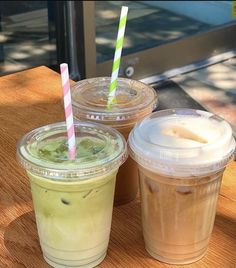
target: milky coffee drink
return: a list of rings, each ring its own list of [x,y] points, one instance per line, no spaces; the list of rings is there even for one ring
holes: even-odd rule
[[[222,119],[208,112],[186,109],[175,109],[156,112],[147,117],[134,128],[129,137],[130,153],[138,164],[139,170],[141,194],[142,224],[146,250],[155,258],[161,261],[173,264],[185,264],[194,262],[203,257],[207,249],[214,223],[217,201],[223,172],[235,149],[235,143],[230,125]]]

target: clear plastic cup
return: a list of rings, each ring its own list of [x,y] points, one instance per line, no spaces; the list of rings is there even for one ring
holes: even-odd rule
[[[107,109],[108,92],[110,81],[110,77],[99,77],[80,81],[73,85],[71,89],[73,110],[74,118],[78,120],[87,120],[104,124],[112,127],[118,130],[127,140],[129,134],[136,122],[152,112],[157,107],[157,95],[154,89],[151,87],[138,81],[122,78],[118,78],[116,94],[116,101],[113,105],[111,110]],[[115,192],[115,204],[119,205],[127,203],[135,199],[138,189],[138,174],[136,164],[131,158],[128,158],[126,162],[120,168],[117,176]]]
[[[203,257],[207,249],[214,223],[217,201],[224,169],[226,165],[231,158],[235,149],[235,143],[230,125],[219,117],[210,113],[196,110],[182,109],[157,111],[136,125],[129,137],[129,144],[130,154],[138,164],[139,170],[141,194],[141,204],[143,232],[146,250],[156,259],[171,264],[186,264],[194,262]]]
[[[17,155],[19,163],[25,168],[31,183],[31,188],[39,238],[45,260],[54,267],[93,267],[99,264],[105,257],[109,240],[113,206],[114,192],[116,176],[119,166],[127,159],[126,143],[121,134],[115,130],[99,124],[84,122],[75,123],[75,129],[77,148],[77,154],[75,160],[69,160],[67,156],[68,152],[66,127],[64,123],[57,123],[38,128],[25,135],[19,142],[17,148]]]

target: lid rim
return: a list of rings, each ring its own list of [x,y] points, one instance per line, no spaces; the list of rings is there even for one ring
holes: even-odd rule
[[[137,153],[133,151],[129,144],[128,146],[129,154],[132,159],[139,165],[149,170],[150,171],[159,173],[166,176],[176,177],[180,177],[184,179],[185,177],[206,175],[213,172],[214,173],[219,171],[225,168],[228,162],[233,159],[235,150],[232,150],[221,159],[216,160],[210,164],[206,162],[201,164],[197,163],[193,164],[180,164],[169,161],[164,162],[165,160],[157,159],[159,160],[152,159],[148,159],[148,160],[141,156]]]
[[[105,121],[103,120],[112,121],[117,120],[117,118],[121,117],[120,121],[130,120],[138,117],[142,114],[147,114],[154,110],[158,105],[158,101],[157,94],[153,87],[142,82],[125,78],[118,78],[118,84],[123,82],[127,84],[126,88],[134,89],[141,94],[146,95],[146,100],[143,99],[141,95],[139,95],[140,100],[134,105],[127,106],[130,101],[125,105],[128,107],[123,107],[125,103],[119,104],[114,104],[112,109],[108,110],[104,102],[100,107],[96,106],[96,102],[92,103],[93,102],[84,104],[82,101],[78,102],[75,100],[77,95],[82,94],[87,91],[83,88],[87,85],[92,89],[98,86],[103,82],[109,85],[110,81],[110,77],[99,77],[95,78],[91,78],[80,81],[74,84],[71,88],[72,101],[72,105],[74,112],[74,118],[81,116],[76,116],[77,112],[79,115],[84,114],[86,115],[81,118],[85,118],[96,117],[96,121]],[[125,89],[125,86],[120,87]],[[82,99],[86,100],[86,97]],[[133,87],[136,86],[136,88]],[[107,93],[108,96],[108,90]]]
[[[174,171],[185,177],[193,173],[197,175],[202,173],[205,174],[225,168],[228,162],[233,157],[235,150],[235,140],[232,135],[232,130],[227,121],[220,117],[211,113],[199,110],[182,108],[176,109],[168,109],[156,112],[151,115],[147,116],[135,126],[135,128],[130,133],[128,141],[128,149],[131,157],[140,165],[150,170],[156,171],[157,173],[162,171],[164,174],[173,176]],[[184,115],[199,116],[209,118],[219,122],[225,122],[224,129],[227,133],[222,136],[224,137],[219,136],[215,143],[210,143],[194,147],[173,147],[171,146],[153,143],[149,140],[145,139],[144,135],[148,130],[148,123],[157,118],[160,118],[172,115],[176,115],[180,116]],[[220,149],[223,148],[221,153],[215,155],[213,159],[208,157],[216,148]],[[203,152],[204,158],[199,161],[199,157],[201,157]],[[141,130],[146,127],[146,132]],[[145,125],[146,121],[147,125]]]
[[[84,127],[96,129],[100,135],[102,130],[104,136],[110,134],[105,134],[108,133],[113,134],[115,138],[119,139],[120,144],[120,148],[117,154],[112,156],[114,158],[106,159],[107,163],[97,163],[94,165],[84,167],[77,164],[76,168],[72,166],[68,167],[62,166],[60,169],[59,163],[55,164],[55,167],[52,167],[53,163],[48,163],[45,160],[45,166],[43,166],[44,160],[38,163],[39,159],[28,152],[29,151],[24,152],[26,144],[30,142],[33,138],[36,133],[40,134],[45,129],[50,128],[52,131],[58,129],[56,128],[61,128],[60,133],[66,133],[66,127],[65,122],[60,122],[39,127],[25,134],[17,143],[17,159],[19,164],[28,171],[34,174],[43,176],[47,179],[51,179],[64,180],[68,181],[70,179],[76,181],[88,179],[92,176],[100,176],[108,171],[113,171],[119,168],[128,157],[127,146],[126,142],[123,136],[116,130],[106,126],[97,123],[85,122],[75,122],[76,127],[83,129]]]

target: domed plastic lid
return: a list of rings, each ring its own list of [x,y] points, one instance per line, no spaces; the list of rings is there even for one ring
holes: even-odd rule
[[[177,109],[173,110],[165,110],[153,113],[137,124],[130,134],[129,139],[129,144],[131,156],[142,166],[155,172],[165,175],[186,177],[191,176],[196,176],[223,169],[233,154],[235,149],[235,141],[232,135],[232,130],[229,124],[221,118],[217,116],[207,112],[197,110],[185,109]]]
[[[68,152],[67,135],[65,123],[62,122],[41,127],[34,130],[25,135],[19,142],[17,148],[17,156],[20,163],[27,171],[45,178],[50,178],[56,180],[70,181],[88,179],[103,175],[119,168],[120,165],[126,160],[127,156],[126,143],[122,135],[116,130],[100,124],[85,122],[79,122],[75,124],[76,143],[77,151],[75,159],[71,160],[68,159]]]
[[[122,78],[118,78],[116,94],[116,100],[111,109],[107,109],[108,93],[109,91],[110,77],[100,77],[98,78],[93,78],[80,81],[73,85],[71,89],[73,112],[75,118],[81,120],[91,120],[108,124],[113,126],[134,124],[138,120],[151,113],[157,106],[157,94],[153,88],[145,84],[138,81]]]

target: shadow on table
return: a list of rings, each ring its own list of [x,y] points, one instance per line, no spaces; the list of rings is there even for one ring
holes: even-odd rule
[[[4,242],[5,246],[9,252],[14,263],[11,267],[14,268],[24,267],[29,268],[46,268],[50,267],[44,260],[40,247],[38,237],[34,213],[33,211],[26,213],[12,221],[7,227],[4,236]]]
[[[17,143],[22,136],[33,129],[48,124],[65,120],[61,100],[56,99],[51,102],[42,102],[29,104],[25,104],[22,98],[22,103],[12,103],[12,105],[4,105],[0,103],[0,118],[1,124],[0,139],[1,157],[0,168],[1,172],[0,181],[0,202],[4,209],[8,207],[31,202],[32,198],[31,197],[29,181],[24,170],[17,161],[16,156],[16,149]],[[34,102],[33,97],[31,102]]]
[[[143,261],[147,258],[149,267],[172,267],[159,262],[151,258],[145,249],[142,233],[140,206],[140,201],[137,200],[125,205],[114,208],[110,243],[107,256],[101,266],[102,267],[126,267],[130,267],[128,264],[136,262],[135,267],[139,268],[143,267]],[[35,220],[34,212],[32,211],[22,215],[10,223],[6,229],[4,236],[4,243],[11,256],[10,256],[14,261],[12,268],[26,267],[27,268],[43,268],[50,267],[44,260],[40,248]],[[212,238],[209,249],[205,258],[213,258],[215,255],[222,256],[225,266],[223,267],[231,267],[234,261],[227,258],[233,256],[236,245],[235,241],[236,235],[236,221],[226,215],[218,214],[215,221],[215,225]],[[204,259],[198,262],[196,267],[201,267],[204,263]],[[227,252],[225,252],[225,243],[227,243]],[[221,237],[222,241],[219,241],[218,237]],[[121,255],[123,259],[119,259]],[[105,261],[109,259],[109,263]]]
[[[120,264],[120,267],[130,267],[129,263],[134,263],[136,260],[135,267],[139,268],[144,267],[145,259],[148,261],[145,263],[151,267],[175,267],[175,266],[162,263],[154,259],[146,252],[142,233],[140,201],[134,201],[129,204],[115,208],[113,216],[110,245],[109,245],[107,258],[109,258],[111,263]],[[207,259],[213,259],[215,255],[222,257],[221,263],[226,267],[235,267],[232,265],[236,264],[236,259],[231,259],[234,254],[234,250],[236,247],[236,221],[233,219],[224,215],[217,214],[215,222],[212,237],[206,256],[195,264],[196,267],[203,267]],[[192,265],[186,265],[178,267],[187,267]],[[222,242],[218,239],[222,239]],[[122,261],[120,258],[122,255]]]
[[[111,235],[108,251],[107,259],[110,259],[108,263],[114,263],[114,267],[119,267],[130,267],[130,263],[134,264],[134,260],[136,260],[135,267],[143,267],[142,263],[143,259],[149,259],[149,265],[152,261],[152,259],[145,249],[143,237],[142,232],[140,200],[135,200],[128,204],[120,206],[114,208],[113,218],[112,222]],[[153,258],[153,264],[157,264],[157,263]],[[119,258],[122,256],[122,259]]]
[[[217,214],[215,220],[215,226],[230,239],[232,239],[232,240],[234,244],[234,248],[236,249],[236,220],[225,215],[219,214]]]
[[[236,267],[236,257],[235,253],[236,245],[236,221],[233,217],[226,216],[228,215],[220,214],[218,213],[216,216],[211,240],[210,241],[209,251],[212,257],[211,258],[215,257],[220,260],[221,264],[221,267]]]

